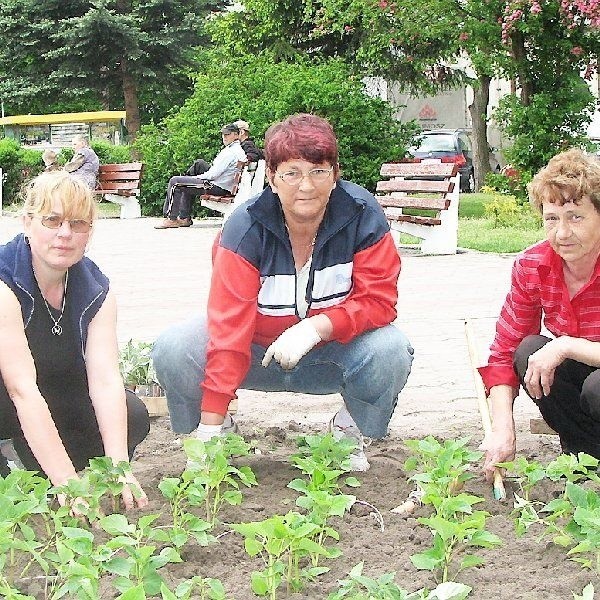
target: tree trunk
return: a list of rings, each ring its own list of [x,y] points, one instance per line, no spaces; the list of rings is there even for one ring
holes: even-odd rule
[[[519,84],[521,89],[521,101],[523,106],[529,106],[533,92],[533,86],[531,81],[527,72],[526,63],[527,57],[526,53],[524,37],[520,31],[514,31],[511,37],[511,42],[512,54],[517,66]]]
[[[137,89],[137,84],[132,74],[128,69],[128,61],[124,56],[121,60],[121,68],[123,92],[126,115],[126,125],[128,132],[130,142],[134,140],[140,128],[140,120]]]
[[[475,191],[479,190],[483,184],[485,179],[485,175],[490,171],[489,150],[489,146],[487,138],[487,111],[489,100],[489,91],[491,79],[488,75],[479,75],[477,83],[474,87],[474,95],[473,102],[469,106],[472,124],[473,159],[475,183]]]
[[[129,64],[127,56],[123,55],[121,58],[120,66],[122,81],[122,85],[126,115],[126,125],[128,132],[130,142],[134,140],[140,128],[140,121],[137,84],[135,78],[129,68]],[[132,5],[131,0],[117,0],[116,7],[118,13],[124,15],[130,15],[132,12]]]

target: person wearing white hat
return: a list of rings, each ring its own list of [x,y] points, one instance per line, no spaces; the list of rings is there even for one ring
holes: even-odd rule
[[[250,127],[247,121],[239,120],[234,122],[234,123],[238,128],[240,132],[239,138],[241,146],[247,157],[249,163],[255,163],[265,158],[263,151],[256,146],[254,141],[249,136],[249,131]]]

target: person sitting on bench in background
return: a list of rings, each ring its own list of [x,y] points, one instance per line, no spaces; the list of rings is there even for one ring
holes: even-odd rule
[[[239,138],[240,140],[240,144],[245,153],[249,163],[256,163],[260,160],[264,160],[264,154],[262,150],[257,147],[253,139],[249,137],[249,131],[250,127],[247,121],[239,120],[234,122],[234,123],[238,128],[240,132]]]
[[[94,190],[96,186],[99,169],[99,159],[94,150],[90,147],[88,138],[82,135],[73,136],[72,145],[74,152],[72,159],[65,164],[63,168],[74,176],[81,178],[90,189]]]
[[[157,229],[188,227],[192,225],[192,197],[208,194],[222,196],[230,195],[234,185],[234,181],[238,162],[247,160],[239,140],[239,129],[234,123],[223,126],[221,130],[224,147],[215,158],[211,166],[202,174],[191,176],[187,175],[171,177],[169,181],[163,210],[164,220],[154,227]]]

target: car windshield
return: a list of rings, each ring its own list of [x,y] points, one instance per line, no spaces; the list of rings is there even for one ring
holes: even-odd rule
[[[455,146],[453,136],[449,135],[443,135],[435,134],[437,135],[424,136],[421,140],[416,152],[451,152],[455,151]]]

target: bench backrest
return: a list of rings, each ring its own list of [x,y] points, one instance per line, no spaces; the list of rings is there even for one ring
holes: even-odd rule
[[[377,182],[377,199],[384,209],[393,207],[402,208],[411,208],[438,211],[447,209],[456,191],[458,167],[453,163],[389,163],[381,165],[380,176],[390,178]]]
[[[236,165],[236,171],[235,173],[233,187],[231,191],[231,196],[235,196],[237,193],[242,179],[242,175],[245,167],[248,165],[248,161],[238,161]]]
[[[129,190],[139,192],[143,170],[143,162],[131,162],[133,163],[109,164],[104,164],[99,166],[98,181],[98,190],[108,191]]]

